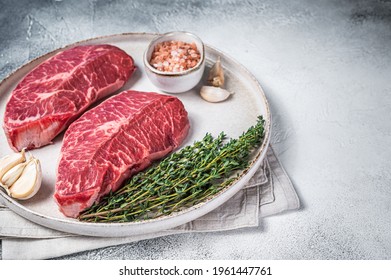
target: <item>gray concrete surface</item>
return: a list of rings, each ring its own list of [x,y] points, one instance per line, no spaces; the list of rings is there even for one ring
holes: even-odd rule
[[[273,0],[257,1],[244,0],[216,1],[92,1],[26,1],[0,0],[0,79],[32,58],[72,42],[100,35],[128,32],[165,32],[175,30],[186,30],[196,33],[207,43],[231,55],[251,71],[261,83],[269,100],[274,118],[272,144],[291,178],[303,204],[302,210],[264,219],[258,228],[219,233],[183,234],[91,251],[65,257],[62,259],[391,259],[391,121],[391,1],[384,0],[372,1],[312,1],[308,0],[292,1]]]

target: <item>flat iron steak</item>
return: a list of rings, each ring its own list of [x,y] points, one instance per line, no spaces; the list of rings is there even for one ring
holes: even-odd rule
[[[87,112],[69,126],[63,140],[57,173],[57,179],[54,196],[59,208],[66,216],[77,217],[79,213],[89,207],[96,201],[106,194],[119,188],[126,178],[150,165],[154,161],[165,156],[181,144],[188,132],[190,126],[187,112],[179,99],[173,96],[149,92],[140,92],[128,90],[111,97]]]
[[[19,151],[25,148],[31,149],[40,147],[48,144],[95,101],[108,95],[120,89],[130,77],[135,69],[133,59],[121,49],[111,45],[85,45],[71,48],[63,51],[53,56],[36,67],[21,80],[13,91],[6,106],[3,127],[10,147],[15,151]]]

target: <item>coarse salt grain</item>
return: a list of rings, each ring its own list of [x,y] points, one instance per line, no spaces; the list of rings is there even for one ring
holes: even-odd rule
[[[201,57],[199,52],[195,43],[188,43],[180,41],[166,41],[164,42],[158,43],[155,47],[151,57],[150,64],[155,68],[160,71],[167,72],[181,72],[192,68],[196,66],[200,60]]]

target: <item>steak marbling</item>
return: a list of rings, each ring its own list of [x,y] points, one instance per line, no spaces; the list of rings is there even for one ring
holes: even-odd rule
[[[163,157],[180,145],[187,134],[189,129],[189,122],[186,110],[180,100],[175,97],[156,93],[138,92],[129,90],[109,98],[96,107],[86,112],[77,120],[71,124],[65,133],[57,173],[56,189],[54,197],[60,209],[66,216],[77,217],[82,210],[86,209],[108,192],[117,190],[126,178],[150,165],[152,161]]]
[[[110,45],[87,45],[78,46],[62,51],[39,65],[26,75],[13,91],[6,107],[3,127],[9,144],[13,150],[18,151],[24,148],[32,149],[48,144],[95,101],[114,92],[123,86],[135,69],[133,59],[121,49]]]

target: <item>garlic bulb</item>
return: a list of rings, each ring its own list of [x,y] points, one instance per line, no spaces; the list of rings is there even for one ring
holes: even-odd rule
[[[215,103],[223,101],[230,97],[233,93],[228,91],[224,89],[219,87],[209,86],[202,86],[200,91],[201,97],[205,100],[209,102]]]
[[[9,188],[10,196],[22,200],[29,199],[37,193],[40,188],[42,180],[42,176],[41,167],[39,160],[35,158],[31,158],[27,163],[21,175],[17,181]]]
[[[0,161],[0,184],[7,192],[9,196],[19,199],[26,199],[30,198],[37,193],[41,185],[42,179],[42,175],[40,161],[32,156],[26,161],[25,153],[23,149],[22,152],[10,155],[3,157]]]
[[[208,81],[209,85],[216,87],[223,87],[225,82],[224,73],[221,64],[221,60],[219,56],[216,62],[212,67],[209,73],[208,77]]]

